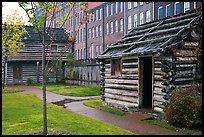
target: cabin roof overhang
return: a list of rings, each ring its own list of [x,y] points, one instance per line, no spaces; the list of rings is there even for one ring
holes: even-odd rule
[[[179,15],[178,15],[171,17],[165,18],[161,20],[157,20],[150,23],[147,23],[132,29],[132,30],[121,39],[111,46],[106,49],[98,58],[98,60],[101,60],[113,57],[125,56],[140,55],[157,54],[158,52],[162,52],[170,48],[172,48],[179,44],[183,42],[187,35],[195,30],[195,28],[203,26],[202,25],[202,7],[199,8]]]

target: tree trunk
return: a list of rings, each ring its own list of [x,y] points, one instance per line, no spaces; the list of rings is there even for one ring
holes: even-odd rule
[[[5,77],[6,73],[6,67],[7,61],[7,57],[4,57],[4,67],[3,80],[3,86],[2,84],[3,88],[4,90],[5,88],[5,83],[6,75]]]
[[[43,79],[42,83],[43,95],[43,135],[47,135],[47,119],[46,104],[46,77],[45,62],[46,58],[45,51],[45,37],[46,21],[46,16],[48,15],[45,15],[44,20],[43,35],[43,40],[42,55],[42,71]]]

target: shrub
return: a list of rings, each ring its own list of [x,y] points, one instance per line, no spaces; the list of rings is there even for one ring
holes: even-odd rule
[[[26,84],[27,82],[27,85],[33,84],[33,80],[30,78],[28,78]]]
[[[201,96],[197,96],[197,91],[196,89],[192,87],[193,88],[178,89],[173,92],[173,94],[170,99],[170,103],[167,106],[165,110],[165,119],[171,124],[177,126],[186,127],[188,128],[193,127],[197,127],[202,125],[202,100]]]

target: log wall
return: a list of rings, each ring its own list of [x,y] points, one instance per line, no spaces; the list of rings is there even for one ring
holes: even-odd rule
[[[110,60],[108,59],[103,62],[100,62],[101,66],[100,65],[101,77],[101,88],[102,98],[107,104],[112,105],[116,107],[123,108],[127,108],[131,111],[130,109],[134,109],[137,108],[139,103],[138,98],[138,58],[136,57],[131,59],[125,58],[122,59],[122,69],[121,71],[122,75],[120,76],[111,75],[111,67]]]

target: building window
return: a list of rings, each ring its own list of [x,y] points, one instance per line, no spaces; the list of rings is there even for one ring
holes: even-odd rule
[[[89,58],[92,58],[91,53],[91,46],[89,49]]]
[[[118,2],[116,2],[115,7],[115,12],[117,15],[118,11]]]
[[[92,21],[96,20],[95,19],[95,13],[93,11]]]
[[[91,29],[89,29],[89,38],[93,37],[91,35]]]
[[[118,32],[118,21],[116,19],[115,24],[115,32]]]
[[[80,50],[78,48],[78,61],[80,58]]]
[[[102,26],[101,25],[99,26],[100,36],[102,36]]]
[[[94,27],[92,29],[92,36],[94,39],[95,34]]]
[[[99,49],[97,45],[96,47],[96,57],[98,57],[99,53]]]
[[[94,44],[92,42],[91,47],[91,58],[94,58]]]
[[[122,63],[121,59],[111,59],[111,75],[114,76],[121,76],[122,72]]]
[[[143,15],[144,17],[143,12],[141,12],[140,15],[140,25],[144,23],[144,22],[143,19],[144,21]]]
[[[171,16],[171,7],[169,3],[167,6],[166,4],[166,17]]]
[[[128,16],[128,29],[131,29],[132,25],[131,27],[132,23],[131,20],[131,16]]]
[[[120,31],[123,31],[123,19],[120,19]]]
[[[103,52],[103,45],[100,45],[100,54],[104,53]]]
[[[107,17],[109,14],[108,4],[106,7]]]
[[[144,2],[139,2],[141,6],[142,4],[143,6]]]
[[[111,33],[113,33],[113,22],[111,22]]]
[[[135,14],[134,17],[134,27],[137,27],[137,14]]]
[[[158,9],[158,19],[161,19],[163,16],[162,17],[163,9],[161,5]]]
[[[106,24],[107,36],[109,33],[109,24],[108,23]]]
[[[91,23],[92,17],[93,16],[89,16],[89,23]]]
[[[113,4],[111,4],[111,13],[109,14],[113,15]]]
[[[81,48],[81,59],[83,59],[83,50]]]
[[[150,22],[151,21],[150,16],[150,11],[149,9],[146,13],[146,22]]]
[[[83,53],[84,56],[84,60],[86,57],[86,49],[84,47],[84,55]]]
[[[83,32],[83,41],[85,41],[86,37],[86,31],[84,27]]]
[[[98,19],[98,10],[96,10],[96,22]]]
[[[96,37],[98,37],[98,26],[96,26]]]
[[[131,9],[131,2],[128,2],[128,9]]]
[[[120,2],[120,12],[123,12],[123,2]]]
[[[102,7],[100,10],[100,14],[99,19],[102,19]]]
[[[51,51],[57,51],[57,45],[51,45]]]
[[[134,2],[134,7],[137,7],[137,2]]]
[[[190,2],[184,2],[184,14],[185,12],[190,10]]]
[[[175,5],[174,11],[174,15],[176,15],[180,13],[180,2],[176,2]]]

